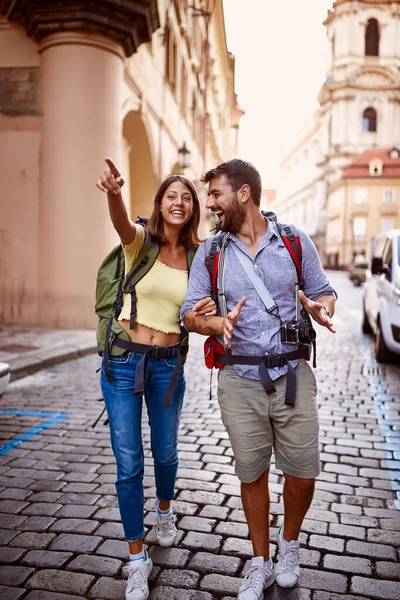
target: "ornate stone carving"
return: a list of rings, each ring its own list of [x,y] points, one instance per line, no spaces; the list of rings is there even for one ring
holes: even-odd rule
[[[152,33],[160,26],[157,4],[157,0],[64,0],[60,1],[32,0],[4,0],[0,5],[0,15],[5,16],[8,20],[22,23],[25,27],[28,35],[39,43],[47,35],[63,31],[76,31],[101,34],[119,43],[123,48],[126,56],[131,56],[141,43],[150,41]]]

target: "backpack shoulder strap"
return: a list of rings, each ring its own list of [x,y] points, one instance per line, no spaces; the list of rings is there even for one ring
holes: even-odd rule
[[[123,285],[123,291],[128,292],[130,287],[134,287],[141,278],[148,272],[155,261],[159,253],[159,247],[156,241],[152,238],[146,228],[146,234],[144,243],[131,269],[125,278]]]
[[[159,247],[156,241],[152,239],[147,229],[144,243],[135,262],[127,275],[126,276],[122,288],[122,293],[130,293],[131,297],[130,330],[134,329],[136,314],[137,313],[136,308],[137,298],[135,288],[138,282],[146,275],[153,265],[159,253]]]
[[[300,236],[295,234],[291,226],[284,224],[276,223],[282,240],[284,243],[294,263],[296,270],[298,278],[300,289],[303,289],[304,285],[302,274],[302,250]]]
[[[188,269],[190,273],[191,266],[195,255],[197,250],[195,249],[190,249],[187,251]]]
[[[221,254],[221,249],[227,238],[228,234],[221,231],[215,235],[210,237],[205,240],[205,265],[209,273],[211,281],[212,295],[213,299],[217,304],[218,294],[218,273]]]

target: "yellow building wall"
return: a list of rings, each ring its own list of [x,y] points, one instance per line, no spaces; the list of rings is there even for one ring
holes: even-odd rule
[[[127,59],[119,45],[102,35],[63,31],[51,34],[37,44],[30,39],[22,26],[0,19],[0,67],[12,83],[18,101],[30,100],[27,77],[38,77],[32,113],[28,102],[20,114],[7,114],[0,105],[0,159],[4,173],[0,201],[0,323],[71,328],[95,328],[94,300],[96,275],[99,264],[118,239],[109,219],[106,198],[94,185],[104,166],[103,158],[110,155],[124,171],[127,181],[123,195],[132,217],[150,215],[156,190],[163,179],[177,169],[178,151],[184,141],[190,152],[190,166],[184,173],[199,184],[200,176],[212,165],[232,157],[231,129],[233,97],[231,60],[227,51],[223,19],[222,0],[218,0],[208,30],[204,16],[194,18],[187,4],[158,0],[160,26],[148,44],[142,44],[134,55]],[[176,83],[174,91],[166,79],[166,61],[165,26],[168,21],[176,41]],[[205,64],[201,62],[207,38],[214,61],[208,65],[210,81],[225,83],[218,95],[213,92],[208,99],[209,120],[205,120]],[[184,107],[182,93],[182,64],[187,71],[187,99]],[[205,219],[200,236],[205,236],[210,228]],[[192,110],[194,98],[197,104],[196,115]]]
[[[328,190],[327,215],[327,254],[333,257],[336,253],[338,257],[338,265],[343,267],[349,264],[355,254],[366,254],[369,242],[375,236],[389,228],[400,228],[400,179],[370,178],[343,180]],[[385,190],[392,190],[393,199],[391,203],[384,201]],[[360,232],[364,230],[365,224],[365,233],[357,235],[357,227],[361,227]],[[362,197],[365,201],[361,202]]]
[[[24,116],[12,116],[0,115],[0,162],[2,169],[0,235],[0,322],[34,322],[37,317],[38,305],[38,286],[39,268],[38,264],[39,228],[39,178],[40,166],[39,159],[41,119],[40,115]],[[29,39],[21,27],[12,27],[7,24],[0,24],[0,68],[7,69],[10,79],[14,78],[13,93],[17,94],[21,93],[30,69],[36,69],[40,63],[36,45]]]

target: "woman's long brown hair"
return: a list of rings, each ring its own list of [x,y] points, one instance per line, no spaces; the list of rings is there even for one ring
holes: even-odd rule
[[[182,175],[171,175],[164,180],[157,192],[155,198],[153,211],[147,224],[148,229],[151,236],[161,243],[167,242],[164,231],[164,223],[161,211],[161,201],[167,189],[173,182],[178,181],[184,184],[191,193],[193,205],[193,209],[191,217],[182,230],[180,237],[180,243],[187,249],[197,249],[201,242],[198,236],[197,232],[200,220],[200,204],[196,189],[193,183],[188,179]]]

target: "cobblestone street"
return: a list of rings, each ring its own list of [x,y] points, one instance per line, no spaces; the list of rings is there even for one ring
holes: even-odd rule
[[[108,430],[101,421],[94,431],[89,427],[102,409],[98,379],[99,356],[91,354],[12,382],[0,402],[0,444],[4,444],[0,460],[0,600],[124,599],[127,555],[114,487],[115,471]],[[265,591],[265,600],[323,600],[400,599],[400,501],[396,495],[399,489],[400,450],[399,421],[400,399],[400,366],[375,363],[372,338],[361,335],[361,290],[352,287],[345,273],[327,273],[340,296],[335,320],[336,336],[318,327],[318,347],[316,376],[318,380],[323,471],[317,481],[313,504],[302,527],[301,570],[299,586],[289,591],[275,585]],[[230,445],[220,419],[215,391],[209,402],[209,374],[202,360],[202,338],[193,335],[186,371],[188,385],[180,432],[180,463],[174,507],[179,533],[175,547],[166,549],[157,546],[151,529],[154,523],[154,479],[146,425],[144,421],[146,466],[145,481],[147,542],[153,562],[150,600],[234,600],[251,552]],[[271,554],[276,557],[276,532],[282,521],[282,474],[271,468]]]

